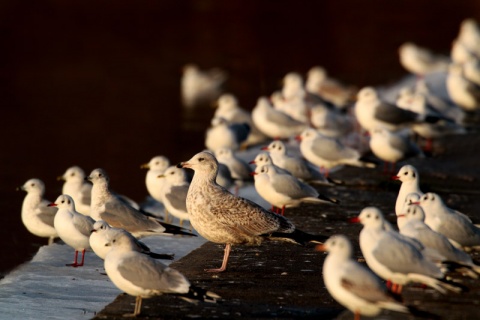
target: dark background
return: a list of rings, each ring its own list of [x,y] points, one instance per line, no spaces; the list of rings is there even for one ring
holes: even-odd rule
[[[406,74],[398,62],[397,48],[405,41],[411,41],[439,53],[449,54],[451,43],[458,33],[460,22],[469,16],[480,22],[480,2],[475,0],[453,1],[424,0],[392,1],[358,1],[352,0],[310,1],[288,0],[250,1],[240,0],[218,1],[185,0],[179,1],[9,1],[0,2],[0,107],[1,113],[0,138],[0,218],[1,242],[0,274],[29,258],[46,240],[30,235],[21,223],[20,214],[24,194],[14,190],[30,178],[37,177],[46,183],[48,199],[53,201],[60,193],[62,184],[55,179],[71,165],[80,165],[88,174],[93,168],[104,167],[110,175],[112,188],[141,202],[147,194],[144,182],[145,173],[138,166],[158,154],[166,155],[173,163],[188,159],[203,147],[204,133],[214,109],[208,109],[186,118],[179,103],[181,66],[192,61],[202,68],[221,67],[231,75],[225,89],[236,95],[244,108],[251,109],[260,95],[267,95],[280,87],[280,80],[287,72],[296,71],[303,74],[314,65],[323,65],[332,76],[357,87],[388,84],[396,81]]]

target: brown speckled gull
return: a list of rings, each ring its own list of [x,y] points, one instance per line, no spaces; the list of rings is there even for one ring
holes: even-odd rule
[[[224,188],[218,185],[215,181],[218,169],[218,161],[210,152],[200,152],[189,160],[178,164],[179,167],[194,169],[195,173],[191,183],[187,197],[187,209],[190,215],[190,222],[200,235],[212,242],[226,244],[223,262],[221,268],[205,270],[211,272],[220,272],[225,271],[232,244],[260,245],[264,239],[282,240],[304,245],[308,242],[313,241],[320,242],[328,238],[321,235],[311,235],[299,230],[286,218],[267,210],[251,201],[234,195]]]

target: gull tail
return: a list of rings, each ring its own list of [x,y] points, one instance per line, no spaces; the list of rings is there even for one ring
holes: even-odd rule
[[[337,199],[328,197],[328,196],[321,194],[319,194],[318,199],[323,201],[324,202],[328,202],[334,204],[338,204],[341,202]]]
[[[199,301],[203,302],[214,303],[220,302],[221,297],[218,295],[212,292],[198,287],[192,286],[190,286],[188,292],[183,294],[177,294],[179,297],[191,303],[198,303]]]
[[[449,291],[457,293],[468,291],[467,287],[459,283],[450,280],[444,279],[438,279],[423,275],[419,274],[409,274],[409,279],[415,282],[419,282],[424,284],[439,291],[440,293],[445,294]]]
[[[175,235],[179,235],[196,236],[196,235],[192,233],[181,227],[163,222],[159,221],[157,221],[161,226],[165,228],[165,230],[163,233]]]
[[[274,232],[268,236],[273,240],[279,240],[291,242],[296,243],[301,245],[305,245],[310,242],[317,243],[323,243],[330,237],[322,235],[315,235],[307,233],[297,229],[296,229],[291,233]]]
[[[160,254],[152,252],[149,252],[148,255],[149,256],[155,259],[169,260],[173,260],[175,255],[173,254]]]

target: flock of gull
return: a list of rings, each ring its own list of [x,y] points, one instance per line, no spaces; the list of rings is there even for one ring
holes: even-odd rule
[[[375,316],[385,309],[407,313],[415,310],[399,302],[402,287],[409,283],[420,283],[443,293],[465,291],[465,286],[447,276],[452,270],[477,279],[480,267],[468,253],[480,246],[480,230],[467,215],[447,207],[438,194],[421,192],[418,171],[412,165],[404,165],[396,172],[394,163],[432,152],[432,140],[450,134],[465,134],[480,105],[480,29],[473,19],[465,19],[453,44],[450,56],[443,56],[411,43],[404,43],[399,50],[400,64],[416,78],[389,97],[379,89],[372,87],[357,89],[330,78],[322,67],[312,67],[304,80],[300,73],[292,72],[284,76],[282,89],[266,97],[260,97],[251,112],[241,108],[235,95],[222,92],[222,85],[228,77],[221,69],[203,71],[193,64],[185,66],[182,81],[182,100],[185,108],[193,108],[200,103],[215,99],[217,108],[205,136],[205,148],[190,159],[173,166],[165,155],[155,156],[142,167],[148,169],[145,180],[148,193],[157,204],[163,205],[165,214],[158,215],[125,196],[110,189],[108,172],[98,167],[88,175],[78,166],[69,167],[60,178],[64,181],[62,193],[53,203],[44,199],[45,185],[40,179],[30,179],[20,188],[27,192],[22,207],[22,221],[30,232],[51,242],[58,237],[76,251],[71,267],[82,267],[85,262],[85,251],[91,250],[104,260],[105,272],[117,288],[137,298],[133,315],[140,315],[142,299],[162,294],[175,294],[189,301],[217,302],[221,298],[214,293],[194,286],[180,272],[165,265],[158,260],[174,258],[172,254],[152,252],[139,238],[163,235],[193,237],[199,235],[212,242],[226,245],[222,265],[206,272],[225,272],[233,245],[259,245],[264,241],[285,241],[302,245],[317,243],[318,250],[329,252],[323,266],[324,283],[333,298],[359,316]],[[358,241],[367,266],[354,260],[352,242],[344,235],[327,236],[307,233],[297,228],[286,216],[286,209],[306,203],[341,206],[340,200],[317,191],[316,184],[335,188],[338,182],[329,174],[346,166],[354,166],[370,170],[383,161],[387,170],[394,170],[401,185],[395,206],[398,226],[392,226],[377,207],[365,207],[353,221],[364,225]],[[257,194],[271,206],[270,210],[238,195],[239,189],[248,184],[253,185]],[[444,93],[430,86],[428,79],[433,76],[442,79]]]

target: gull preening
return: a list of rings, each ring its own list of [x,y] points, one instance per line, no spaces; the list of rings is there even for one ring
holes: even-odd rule
[[[246,244],[251,245],[260,245],[265,239],[289,241],[300,244],[305,244],[312,241],[323,241],[327,237],[320,235],[312,235],[299,230],[286,218],[265,209],[251,201],[234,195],[224,188],[218,185],[215,181],[218,170],[218,162],[212,153],[206,152],[200,152],[187,161],[179,163],[177,166],[194,170],[194,175],[187,196],[187,208],[190,215],[190,222],[195,230],[206,239],[214,243],[225,244],[224,259],[220,268],[205,270],[211,272],[225,272],[232,245]]]

